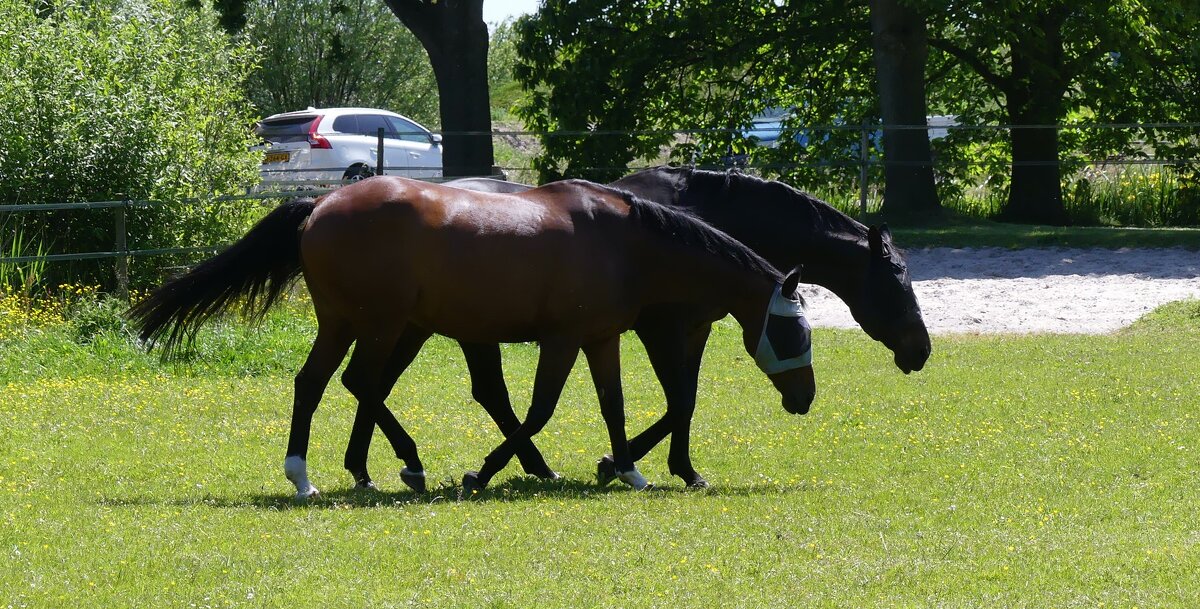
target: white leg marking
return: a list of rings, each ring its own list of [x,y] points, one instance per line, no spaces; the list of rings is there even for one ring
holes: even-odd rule
[[[425,471],[415,472],[411,470],[406,467],[402,467],[401,473],[400,471],[401,476],[406,476],[419,477],[424,478],[426,475]]]
[[[297,490],[296,499],[303,501],[315,496],[319,495],[319,491],[309,480],[307,476],[307,469],[305,460],[301,457],[293,455],[286,458],[284,462],[284,468],[286,477],[294,484]]]
[[[623,482],[636,490],[643,490],[652,486],[636,468],[623,472],[617,472],[617,477]]]

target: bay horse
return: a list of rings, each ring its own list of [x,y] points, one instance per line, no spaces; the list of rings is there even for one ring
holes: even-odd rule
[[[785,277],[746,246],[689,215],[618,190],[582,181],[563,181],[517,194],[481,193],[385,175],[360,181],[318,198],[293,200],[275,209],[232,246],[156,290],[129,311],[147,345],[162,342],[168,355],[190,339],[204,322],[243,300],[243,311],[253,318],[263,316],[294,277],[302,274],[312,298],[319,328],[308,358],[297,375],[285,472],[303,499],[318,493],[307,477],[306,458],[312,417],[328,382],[353,343],[355,347],[341,381],[373,419],[390,428],[384,400],[394,381],[388,366],[407,327],[476,344],[538,341],[540,351],[529,414],[462,484],[466,492],[482,489],[549,420],[580,349],[587,358],[612,448],[615,477],[638,490],[649,486],[634,464],[625,432],[618,340],[646,307],[698,307],[734,315],[743,329],[743,344],[780,393],[786,411],[806,414],[815,396],[810,329],[794,292],[798,276]],[[405,461],[406,481],[423,480],[424,470],[411,437],[395,422],[398,455]]]
[[[867,227],[811,195],[777,181],[769,181],[742,174],[677,167],[657,167],[635,173],[610,184],[645,199],[688,211],[750,247],[777,269],[803,268],[803,281],[827,288],[844,301],[863,330],[893,352],[895,365],[905,374],[921,370],[931,353],[931,345],[902,252],[894,246],[887,226]],[[696,310],[684,315],[679,307],[644,307],[633,327],[642,342],[667,399],[664,416],[630,441],[631,456],[637,462],[670,433],[669,471],[691,487],[707,487],[707,482],[693,467],[690,454],[690,426],[695,407],[699,370],[712,322],[712,311]],[[519,425],[504,382],[498,345],[460,342],[470,373],[473,395],[506,434]],[[374,486],[365,466],[374,423],[367,408],[358,409],[344,463],[360,487]],[[430,334],[411,326],[402,336],[388,367],[390,383],[410,364]],[[450,186],[491,193],[520,193],[533,186],[485,178],[466,178],[445,183]],[[518,457],[526,473],[543,478],[557,477],[532,442],[519,446]],[[601,482],[615,477],[614,462],[607,455],[597,465]],[[393,445],[394,423],[380,426]]]

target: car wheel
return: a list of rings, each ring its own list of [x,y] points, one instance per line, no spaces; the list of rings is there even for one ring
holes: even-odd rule
[[[361,164],[357,164],[347,169],[343,176],[343,180],[348,181],[358,181],[375,175],[374,171],[368,166]]]

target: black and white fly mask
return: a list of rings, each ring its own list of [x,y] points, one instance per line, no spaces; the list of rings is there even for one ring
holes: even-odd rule
[[[769,303],[762,331],[754,357],[756,364],[765,374],[772,375],[811,365],[812,358],[811,328],[805,315],[805,306],[802,300],[793,300],[782,294],[782,284],[776,286]]]

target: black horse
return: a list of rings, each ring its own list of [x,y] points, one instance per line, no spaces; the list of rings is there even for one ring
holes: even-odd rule
[[[744,243],[780,270],[803,267],[803,281],[829,289],[847,304],[852,314],[867,334],[893,351],[895,365],[906,374],[923,368],[932,348],[909,277],[903,253],[894,247],[887,226],[869,228],[816,198],[784,184],[740,174],[661,166],[633,174],[611,184],[648,200],[686,210]],[[670,433],[669,471],[690,486],[703,488],[708,483],[693,467],[690,455],[690,426],[695,407],[699,369],[711,327],[712,311],[671,307],[644,308],[633,328],[643,343],[667,399],[665,415],[629,442],[632,459],[639,460]],[[507,436],[521,424],[511,405],[503,377],[499,345],[460,343],[472,380],[472,394]],[[361,487],[373,486],[365,464],[375,421],[370,410],[359,408],[343,464]],[[387,366],[388,390],[417,354],[431,333],[410,326],[400,339]],[[518,443],[516,455],[526,473],[550,480],[557,477],[532,442]],[[515,193],[533,188],[522,184],[479,178],[451,181],[448,185],[476,191]],[[399,426],[388,411],[378,412],[388,423],[380,427],[396,448],[405,438],[389,431]],[[598,463],[598,478],[605,483],[615,475],[612,459],[606,456]],[[424,479],[404,478],[405,482],[420,491]]]

